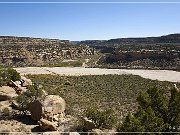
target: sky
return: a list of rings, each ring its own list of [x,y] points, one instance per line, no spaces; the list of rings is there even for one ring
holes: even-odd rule
[[[83,3],[13,3],[16,2],[26,2],[28,1],[22,0],[8,0],[0,0],[0,36],[17,36],[30,37],[51,38],[55,38],[59,39],[75,41],[84,40],[104,40],[116,38],[133,37],[137,37],[158,36],[170,34],[175,33],[180,33],[180,0],[173,0],[178,3],[167,3],[172,1],[168,0],[154,0],[156,2],[161,2],[159,3],[145,3],[148,2],[153,2],[153,0],[133,0],[129,1],[125,0],[97,0],[52,0],[55,2],[85,2]],[[86,2],[143,2],[141,3],[84,3]],[[53,2],[48,0],[38,0],[38,2]],[[37,0],[29,0],[28,2],[33,2],[37,2]],[[2,3],[4,2],[13,2],[11,3]]]

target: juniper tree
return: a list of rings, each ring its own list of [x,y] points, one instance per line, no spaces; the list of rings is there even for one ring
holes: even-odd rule
[[[138,108],[137,112],[133,114],[127,116],[124,122],[121,126],[119,126],[117,130],[120,132],[167,132],[176,131],[174,132],[180,131],[180,93],[177,88],[173,88],[169,91],[171,92],[170,98],[168,98],[162,94],[164,93],[155,87],[150,89],[146,92],[144,91],[140,92],[139,96],[137,97],[137,101],[139,105]]]

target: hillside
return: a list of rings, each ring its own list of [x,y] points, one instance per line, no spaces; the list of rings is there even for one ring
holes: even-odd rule
[[[1,123],[0,131],[4,133],[15,132],[23,132],[23,134],[27,133],[36,132],[55,131],[62,132],[94,132],[93,128],[98,128],[99,130],[107,133],[116,131],[117,126],[124,121],[128,113],[134,113],[138,108],[138,104],[136,99],[140,92],[145,91],[156,86],[169,101],[170,95],[170,89],[174,86],[178,89],[180,85],[178,82],[174,83],[166,81],[162,81],[146,79],[136,75],[97,75],[75,76],[66,76],[42,74],[38,75],[30,75],[22,76],[13,69],[9,69],[1,68],[0,72],[2,77],[0,81],[3,86],[0,87],[0,125]],[[84,123],[84,119],[87,122],[92,119],[86,114],[88,110],[89,115],[96,119],[100,119],[101,124],[105,118],[107,123],[110,117],[112,118],[111,125],[103,127],[96,125],[94,121],[90,122],[95,126],[91,127]],[[103,113],[93,113],[93,108],[96,108]],[[110,110],[108,112],[104,111],[108,109]],[[55,132],[48,132],[53,133]]]
[[[141,69],[161,69],[180,70],[180,34],[170,34],[170,35],[158,37],[135,38],[126,38],[112,39],[103,41],[101,40],[83,41],[80,43],[92,46],[98,50],[99,50],[105,55],[98,62],[98,67],[113,68],[120,68]]]
[[[0,36],[0,65],[13,67],[22,66],[37,66],[57,64],[62,63],[63,60],[66,59],[76,60],[86,56],[94,55],[94,49],[90,48],[87,46],[83,46],[77,45],[79,46],[74,46],[71,42],[67,40],[51,39],[34,38],[26,37],[20,37],[4,36]]]
[[[131,45],[140,44],[155,44],[164,43],[162,44],[167,43],[167,44],[170,43],[180,43],[180,34],[171,34],[167,35],[158,37],[144,37],[140,38],[142,37],[132,38],[121,38],[105,40],[87,40],[79,42],[82,44],[86,44],[92,46],[102,46],[109,45],[107,46],[112,45],[122,45],[127,44]]]
[[[9,67],[39,66],[62,66],[95,67],[108,68],[143,69],[157,69],[176,70],[180,71],[180,34],[171,34],[165,36],[157,37],[135,38],[122,38],[106,40],[89,40],[78,42],[79,41],[72,42],[68,40],[50,39],[37,38],[23,37],[0,36],[0,66]]]

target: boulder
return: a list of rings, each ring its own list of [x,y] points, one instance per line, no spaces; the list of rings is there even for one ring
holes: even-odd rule
[[[3,86],[1,87],[0,88],[0,101],[11,100],[13,98],[18,96],[15,90],[12,88],[8,86]]]
[[[65,110],[65,103],[64,99],[57,95],[49,95],[45,97],[42,103],[43,105],[43,111],[49,113],[54,114],[52,115],[56,114],[59,114],[64,112]]]
[[[40,120],[42,117],[42,112],[43,114],[42,109],[42,103],[38,100],[34,100],[36,101],[32,102],[28,105],[28,109],[31,113],[31,118],[34,120]]]
[[[21,84],[20,86],[20,81],[15,81],[15,82],[11,80],[10,83],[9,81],[7,85],[10,87],[13,87],[17,94],[21,94],[23,90],[22,89]]]
[[[38,123],[41,129],[43,130],[47,130],[56,131],[57,129],[57,124],[53,122],[51,122],[47,120],[42,118],[41,120],[40,118],[40,121]]]
[[[21,83],[22,87],[27,87],[28,85],[32,85],[32,81],[31,80],[26,78],[27,77],[21,76]]]
[[[60,96],[56,95],[48,95],[43,98],[30,103],[28,106],[28,109],[31,113],[31,118],[34,120],[41,120],[39,119],[44,118],[48,120],[53,121],[53,116],[59,114],[63,114],[65,109],[65,103],[64,98],[63,100]]]

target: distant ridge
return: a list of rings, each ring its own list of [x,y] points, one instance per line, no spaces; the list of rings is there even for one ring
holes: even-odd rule
[[[0,45],[5,45],[9,44],[7,45],[13,44],[13,45],[17,44],[16,45],[20,44],[25,45],[29,45],[33,44],[34,45],[53,44],[68,44],[71,42],[68,40],[52,39],[45,38],[41,38],[27,37],[10,36],[9,36],[0,36]]]
[[[175,33],[177,34],[162,35],[164,36],[154,37],[138,37],[132,38],[134,37],[130,38],[119,38],[107,40],[88,40],[82,41],[79,43],[83,44],[86,44],[91,46],[94,45],[115,45],[132,44],[149,44],[166,43],[180,43],[180,33]]]
[[[5,35],[1,35],[0,38],[20,38],[33,39],[40,39],[53,40],[59,40],[61,39],[53,38],[46,38],[36,37],[22,36],[15,36]]]

